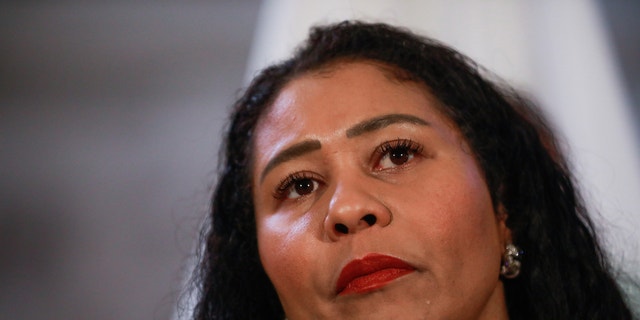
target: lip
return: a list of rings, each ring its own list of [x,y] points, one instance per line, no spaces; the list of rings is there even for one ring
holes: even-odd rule
[[[381,254],[371,253],[360,259],[356,259],[348,263],[341,271],[336,287],[336,291],[338,295],[358,294],[372,291],[382,287],[400,277],[415,271],[415,268],[410,265],[406,262],[397,258]]]

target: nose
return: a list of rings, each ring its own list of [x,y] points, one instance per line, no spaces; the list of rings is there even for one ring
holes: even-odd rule
[[[325,232],[331,240],[336,241],[345,236],[354,234],[375,226],[384,227],[390,224],[392,218],[392,214],[388,207],[368,190],[367,186],[363,182],[353,181],[350,184],[344,181],[335,188],[329,204],[328,212],[325,218],[324,225]]]

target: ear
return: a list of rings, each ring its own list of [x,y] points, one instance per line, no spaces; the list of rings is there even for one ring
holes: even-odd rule
[[[498,235],[500,239],[501,246],[504,248],[508,244],[512,243],[512,234],[511,230],[507,226],[506,221],[508,217],[508,213],[504,207],[501,203],[497,205],[496,214],[496,221],[498,229]]]

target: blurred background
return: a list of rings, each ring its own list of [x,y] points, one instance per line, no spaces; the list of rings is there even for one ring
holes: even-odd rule
[[[534,95],[544,106],[569,144],[573,166],[582,182],[589,205],[601,213],[596,218],[605,233],[605,241],[621,268],[633,273],[639,269],[640,241],[634,231],[640,227],[639,147],[640,135],[640,2],[634,1],[514,1],[355,1],[220,0],[214,1],[116,1],[107,3],[79,1],[5,1],[0,4],[0,319],[168,319],[175,317],[177,302],[184,290],[198,231],[207,209],[217,161],[217,151],[229,107],[249,78],[262,66],[287,56],[294,44],[304,37],[309,25],[352,17],[400,24],[453,45],[510,82]]]

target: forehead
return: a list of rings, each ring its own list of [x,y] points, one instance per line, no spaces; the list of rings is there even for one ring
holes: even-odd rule
[[[281,90],[271,105],[262,116],[257,126],[258,131],[265,129],[312,129],[314,124],[327,124],[321,120],[326,119],[337,126],[345,122],[356,122],[373,114],[387,113],[392,110],[396,112],[409,111],[416,113],[430,113],[438,111],[434,107],[440,103],[431,95],[427,86],[421,83],[409,80],[407,76],[391,67],[380,63],[366,61],[334,63],[320,70],[307,73],[292,80]],[[299,122],[312,118],[312,122],[303,125]]]
[[[254,142],[255,160],[259,163],[263,159],[270,158],[278,149],[305,139],[314,139],[325,141],[333,137],[344,136],[344,132],[353,125],[364,120],[388,114],[409,114],[432,122],[449,123],[437,109],[438,102],[429,92],[428,86],[401,77],[390,67],[370,62],[349,62],[337,64],[319,71],[305,74],[289,82],[281,91],[259,121],[256,130],[256,138]]]

